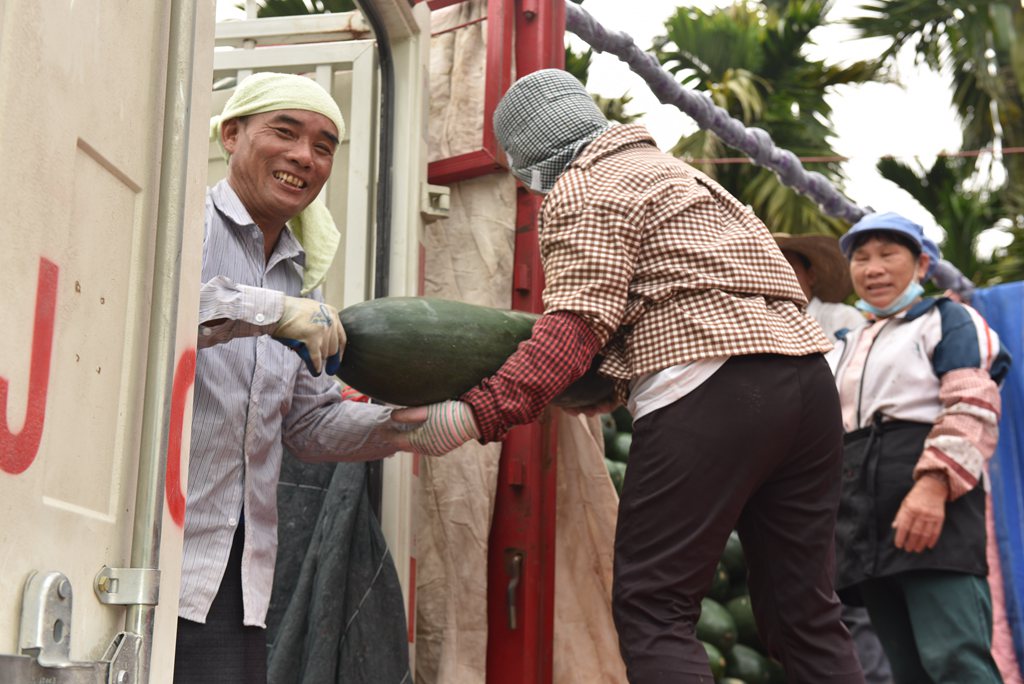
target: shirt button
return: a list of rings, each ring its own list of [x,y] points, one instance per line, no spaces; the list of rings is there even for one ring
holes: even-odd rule
[[[232,517],[228,519],[228,527],[233,527],[237,526],[238,522],[237,518]]]
[[[263,323],[265,319],[265,315],[261,313],[257,313],[255,316],[255,321],[258,323]]]
[[[211,328],[207,327],[202,327],[200,331],[200,334],[205,337],[207,337],[213,334],[213,332]]]

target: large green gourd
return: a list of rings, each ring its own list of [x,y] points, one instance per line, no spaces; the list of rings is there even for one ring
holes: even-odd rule
[[[411,297],[387,297],[353,305],[339,312],[347,341],[338,377],[353,388],[371,397],[391,404],[415,406],[456,398],[498,370],[522,341],[529,339],[537,315],[435,298]],[[570,407],[597,404],[612,397],[612,385],[608,379],[596,373],[597,358],[589,371],[552,402],[556,405]]]

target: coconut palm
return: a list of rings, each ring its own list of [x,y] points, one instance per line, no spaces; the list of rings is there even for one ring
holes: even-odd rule
[[[881,59],[890,60],[905,46],[912,46],[918,59],[934,69],[944,69],[952,76],[952,100],[961,121],[964,149],[978,149],[988,147],[998,141],[1006,148],[1024,148],[1024,42],[1017,36],[1024,37],[1024,8],[1018,0],[870,0],[861,5],[863,16],[850,22],[863,36],[888,38],[891,42]],[[1007,155],[1004,161],[1010,187],[1020,187],[1024,180],[1024,154]],[[1024,204],[1016,204],[1015,211],[1024,212]]]
[[[627,114],[625,110],[627,105],[632,101],[632,97],[626,94],[616,98],[608,98],[592,93],[592,97],[599,108],[609,120],[624,123],[630,123],[639,118],[642,114]],[[584,52],[575,52],[568,45],[565,49],[565,70],[574,76],[586,87],[593,54],[593,48],[588,49]]]
[[[931,168],[926,169],[919,163],[912,165],[890,158],[881,159],[877,166],[882,176],[899,186],[930,212],[945,233],[941,246],[944,258],[951,262],[965,275],[977,284],[984,284],[994,276],[991,262],[978,258],[977,243],[981,233],[996,226],[1004,214],[1001,193],[969,188],[972,178],[972,164],[970,158],[939,156]]]
[[[830,107],[824,96],[835,86],[885,79],[879,63],[865,60],[842,67],[806,57],[805,48],[811,44],[811,31],[825,24],[833,0],[765,0],[761,3],[738,1],[734,5],[708,12],[688,7],[678,9],[665,23],[666,34],[654,40],[655,55],[684,85],[707,92],[714,102],[748,125],[764,128],[778,145],[804,157],[824,159],[805,164],[841,186],[843,175],[840,162],[829,141],[834,136]],[[752,208],[774,230],[796,233],[842,234],[848,226],[840,220],[825,215],[812,202],[783,185],[771,171],[747,164],[716,165],[703,161],[735,156],[714,133],[701,131],[682,137],[671,152],[691,160]]]

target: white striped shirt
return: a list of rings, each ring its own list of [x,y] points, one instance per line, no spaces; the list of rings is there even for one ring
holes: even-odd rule
[[[328,376],[312,377],[295,353],[268,335],[282,314],[284,294],[297,296],[301,287],[304,253],[290,230],[283,231],[269,262],[265,263],[262,233],[227,182],[223,180],[207,192],[199,334],[188,481],[179,616],[204,623],[224,573],[234,533],[244,510],[245,538],[242,566],[245,625],[265,626],[277,551],[277,486],[284,445],[294,456],[307,461],[376,460],[395,451],[386,436],[392,427],[389,408],[341,400],[339,386]],[[202,322],[231,319],[212,328]]]

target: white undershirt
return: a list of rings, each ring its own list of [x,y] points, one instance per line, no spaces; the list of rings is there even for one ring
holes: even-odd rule
[[[627,408],[635,421],[647,414],[671,404],[693,391],[714,374],[730,357],[726,356],[709,359],[703,359],[674,366],[630,380]]]

